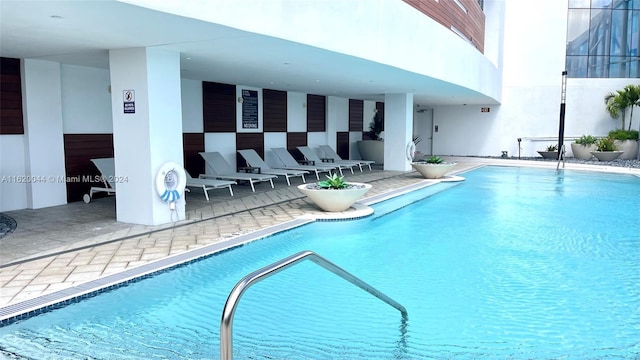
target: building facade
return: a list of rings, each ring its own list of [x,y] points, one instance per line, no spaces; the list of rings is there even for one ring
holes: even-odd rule
[[[238,164],[236,150],[253,147],[270,163],[277,161],[268,149],[282,147],[332,145],[345,157],[360,158],[355,142],[364,139],[375,110],[385,112],[385,169],[410,171],[404,149],[416,134],[425,139],[416,148],[424,154],[475,156],[530,156],[557,141],[562,71],[568,69],[565,142],[585,134],[604,135],[619,124],[604,111],[604,94],[637,81],[637,1],[628,1],[626,35],[620,35],[619,26],[610,28],[608,35],[585,36],[569,27],[589,9],[589,30],[603,28],[605,21],[590,11],[600,12],[608,2],[612,18],[621,19],[615,0],[579,5],[575,1],[455,0],[265,1],[201,3],[138,0],[63,5],[43,10],[28,2],[1,2],[3,110],[0,131],[0,211],[51,206],[79,200],[91,184],[65,181],[79,175],[97,173],[89,158],[116,157],[116,172],[133,180],[118,185],[118,221],[153,224],[170,221],[167,206],[157,199],[152,184],[159,167],[166,161],[180,162],[194,176],[207,171],[197,153],[201,151],[220,151],[230,163]],[[89,20],[72,22],[73,39],[39,44],[49,31],[56,35],[61,22],[78,14]],[[574,54],[576,43],[609,37],[608,61],[599,53]],[[19,38],[17,19],[33,22],[41,37]],[[123,112],[123,91],[135,90],[135,113]],[[166,31],[146,31],[146,25],[164,22]],[[248,103],[258,104],[253,117],[248,115]],[[31,50],[17,44],[32,41]],[[589,77],[591,63],[598,73]],[[106,23],[117,18],[119,27]],[[44,18],[30,20],[40,13]]]

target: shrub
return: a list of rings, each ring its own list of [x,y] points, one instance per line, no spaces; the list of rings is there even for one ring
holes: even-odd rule
[[[609,132],[609,137],[615,140],[637,140],[638,138],[639,132],[636,130],[629,130],[617,129]]]
[[[555,145],[551,145],[547,146],[546,150],[547,152],[551,152],[558,151],[558,147],[556,143]]]
[[[601,139],[597,141],[596,145],[597,147],[597,151],[615,151],[616,149],[615,145],[614,144],[613,139],[606,137],[608,138],[601,138]]]
[[[435,164],[439,164],[443,162],[443,159],[437,156],[431,156],[425,159],[426,163]]]
[[[348,184],[344,181],[344,177],[343,176],[339,176],[335,173],[334,172],[333,176],[326,176],[328,180],[321,181],[317,183],[318,186],[322,188],[329,189],[342,189],[348,187]]]
[[[576,144],[585,145],[591,145],[596,144],[597,140],[598,141],[596,137],[589,135],[583,135],[583,136],[575,141]]]

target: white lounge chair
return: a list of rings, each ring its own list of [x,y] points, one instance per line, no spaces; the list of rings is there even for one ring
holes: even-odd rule
[[[189,173],[185,169],[186,179],[186,188],[195,187],[202,188],[206,199],[208,202],[209,200],[208,190],[217,189],[228,187],[231,196],[234,196],[233,191],[231,185],[236,185],[236,181],[213,179],[199,178],[195,178],[191,177]]]
[[[314,150],[307,146],[299,146],[298,149],[303,155],[307,160],[312,161],[317,164],[319,163],[324,164],[332,165],[336,167],[339,171],[341,176],[343,175],[342,169],[346,169],[348,168],[353,175],[353,166],[357,166],[357,163],[343,161],[341,162],[337,162],[330,158],[322,159],[316,154]]]
[[[284,169],[301,170],[312,171],[315,173],[317,180],[320,180],[319,173],[322,172],[327,172],[331,177],[331,171],[337,168],[333,165],[322,164],[314,165],[307,165],[299,164],[294,157],[290,154],[288,150],[284,148],[273,148],[271,149],[276,156],[282,163]]]
[[[271,168],[259,155],[254,149],[244,149],[242,150],[238,150],[238,152],[245,160],[250,167],[255,167],[260,168],[260,173],[263,174],[280,175],[285,176],[288,185],[290,186],[290,177],[296,177],[300,176],[302,178],[302,182],[306,183],[304,175],[310,173],[305,170],[283,169],[279,169]]]
[[[100,158],[96,159],[89,159],[94,164],[101,174],[101,180],[104,186],[102,187],[91,187],[88,194],[83,195],[83,201],[89,204],[93,197],[94,193],[101,192],[106,192],[108,196],[115,194],[116,190],[115,181],[114,183],[115,175],[115,165],[114,158]]]
[[[346,161],[350,161],[357,162],[361,172],[362,172],[362,165],[367,165],[370,171],[372,170],[371,165],[375,163],[375,161],[369,160],[344,160],[328,145],[320,145],[319,147],[323,152],[327,158],[333,158],[335,162]]]
[[[270,182],[272,188],[274,188],[273,179],[278,177],[277,175],[250,173],[243,173],[235,171],[219,152],[201,152],[199,153],[203,158],[209,170],[211,170],[212,174],[201,174],[199,178],[211,178],[227,180],[242,181],[248,181],[251,187],[252,191],[255,191],[254,183],[259,182]]]

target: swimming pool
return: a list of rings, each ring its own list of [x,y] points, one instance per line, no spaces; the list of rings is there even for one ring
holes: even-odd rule
[[[0,329],[0,354],[17,358],[166,359],[216,358],[219,353],[219,324],[222,307],[232,286],[248,273],[301,250],[312,250],[383,291],[406,307],[410,318],[404,325],[397,310],[308,261],[256,284],[244,295],[236,313],[234,328],[234,354],[236,359],[384,359],[467,358],[480,359],[531,358],[594,359],[607,358],[634,359],[640,355],[640,203],[640,178],[630,176],[509,168],[483,168],[465,174],[467,180],[425,199],[431,188],[376,205],[375,216],[356,221],[315,223],[261,240]],[[414,201],[412,205],[396,209],[400,204]]]

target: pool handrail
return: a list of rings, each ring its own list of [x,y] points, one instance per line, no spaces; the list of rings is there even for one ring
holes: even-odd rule
[[[565,145],[564,143],[561,147],[561,148],[559,151],[559,155],[558,155],[556,171],[559,171],[560,169],[560,163],[562,160],[563,170],[565,167],[565,156],[566,150]]]
[[[309,260],[325,269],[330,271],[366,291],[400,311],[402,315],[402,322],[406,323],[408,315],[406,308],[394,300],[360,279],[335,264],[311,251],[301,251],[262,268],[251,273],[242,278],[234,287],[230,293],[223,309],[220,327],[220,359],[225,360],[230,360],[233,358],[232,343],[233,318],[239,301],[244,292],[252,285],[302,261]]]

